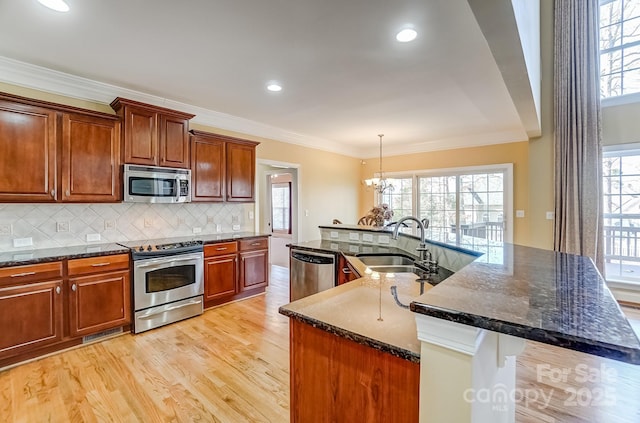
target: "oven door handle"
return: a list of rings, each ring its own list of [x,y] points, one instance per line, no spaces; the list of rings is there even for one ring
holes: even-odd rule
[[[194,305],[202,304],[202,300],[194,300],[196,301],[191,301],[187,303],[182,304],[169,307],[165,309],[154,313],[148,314],[138,317],[138,319],[143,320],[147,320],[159,315],[163,314],[167,312],[186,307]]]
[[[191,261],[197,260],[197,258],[191,257],[186,257],[184,258],[180,258],[168,260],[164,259],[158,260],[151,262],[143,264],[137,265],[134,267],[139,268],[144,268],[153,267],[158,265],[174,263],[174,262]]]

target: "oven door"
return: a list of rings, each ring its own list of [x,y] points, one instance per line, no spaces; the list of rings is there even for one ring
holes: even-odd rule
[[[204,294],[203,275],[203,252],[157,258],[147,259],[134,261],[134,307],[136,311]]]

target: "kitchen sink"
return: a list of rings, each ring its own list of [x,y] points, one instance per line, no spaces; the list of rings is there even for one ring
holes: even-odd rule
[[[374,272],[383,273],[416,273],[424,270],[413,265],[372,265],[366,267]]]
[[[373,270],[383,272],[393,272],[396,270],[378,270],[372,268],[374,267],[413,267],[415,261],[413,258],[399,254],[359,254],[355,256],[365,265]]]

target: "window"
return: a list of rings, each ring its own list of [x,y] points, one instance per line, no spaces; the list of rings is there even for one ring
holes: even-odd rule
[[[272,229],[274,233],[291,234],[291,182],[286,182],[284,183],[276,183],[272,184]]]
[[[605,150],[603,161],[603,204],[605,256],[605,273],[607,280],[622,281],[640,283],[640,145],[626,146]]]
[[[600,88],[602,98],[615,97],[640,92],[640,0],[600,0],[600,73],[601,77]]]
[[[408,215],[430,220],[426,238],[437,241],[455,244],[491,255],[499,256],[503,253],[500,247],[502,241],[510,242],[512,238],[512,226],[506,217],[511,215],[512,164],[450,169],[416,172],[412,175],[394,175],[387,178],[395,189],[382,195],[381,202],[389,204],[394,212],[394,221]],[[500,262],[501,258],[491,257],[492,262]],[[403,229],[409,232],[413,229]]]

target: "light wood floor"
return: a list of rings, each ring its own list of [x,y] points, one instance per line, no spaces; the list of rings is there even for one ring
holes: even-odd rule
[[[125,335],[99,343],[71,350],[0,372],[0,422],[230,422],[289,422],[288,320],[277,313],[277,308],[288,301],[288,269],[273,266],[268,294],[207,311],[201,316],[135,336]],[[518,402],[516,421],[521,423],[546,422],[640,422],[640,366],[633,366],[528,341],[526,350],[518,359],[518,391],[530,398],[543,393],[552,399],[546,407],[543,400]],[[606,382],[578,383],[578,364],[590,369],[612,369]],[[611,398],[617,403],[611,406],[594,406],[594,397],[599,391]],[[564,369],[570,372],[566,382],[552,382],[548,371]],[[624,309],[636,324],[640,324],[640,310]],[[570,393],[572,389],[580,394],[574,407]]]

